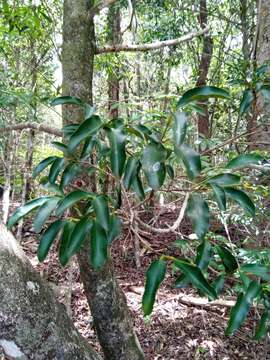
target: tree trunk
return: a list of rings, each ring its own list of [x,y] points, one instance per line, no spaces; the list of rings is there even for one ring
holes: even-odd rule
[[[2,223],[0,223],[0,340],[0,344],[7,359],[18,360],[46,360],[50,359],[63,360],[101,360],[100,357],[77,331],[65,311],[65,307],[56,300],[52,291],[41,277],[34,270],[28,261],[15,239]]]
[[[270,4],[269,0],[258,0],[259,5],[258,12],[259,10],[258,19],[258,37],[256,53],[256,59],[258,67],[264,64],[269,63],[270,59]],[[262,96],[258,96],[255,110],[258,115],[260,115],[261,119],[265,124],[257,136],[257,142],[270,142],[270,120],[269,122],[270,114],[270,104],[269,100],[265,101]],[[262,144],[258,146],[263,147]],[[269,76],[269,70],[268,73]]]
[[[89,251],[90,247],[87,241],[78,255],[78,260],[80,268],[81,279],[83,283],[87,299],[90,307],[101,346],[106,360],[137,360],[144,358],[134,330],[124,296],[117,283],[111,260],[97,272],[89,265]],[[95,39],[93,19],[88,17],[90,7],[93,6],[94,1],[82,0],[75,1],[71,0],[64,0],[63,50],[62,54],[63,72],[63,95],[70,95],[78,97],[85,101],[92,103],[92,88],[93,66],[95,46]],[[79,122],[83,120],[83,115],[79,107],[68,106],[64,111],[63,116],[64,124],[71,122]],[[91,190],[95,191],[95,184],[92,178]]]
[[[195,86],[202,86],[206,85],[213,49],[213,41],[209,34],[203,34],[203,46],[202,53],[199,66],[199,75]],[[210,138],[210,125],[208,108],[207,104],[203,104],[203,108],[206,115],[198,115],[198,131],[199,135],[201,135],[205,138]],[[202,29],[207,28],[207,5],[206,0],[200,0],[200,7],[199,22]]]
[[[113,119],[119,117],[119,111],[118,107],[119,103],[119,72],[119,66],[117,66],[109,72],[108,77],[108,103],[109,117]],[[121,32],[121,20],[119,4],[114,4],[109,7],[107,18],[108,26],[108,31],[107,40],[110,45],[120,44],[122,39]]]

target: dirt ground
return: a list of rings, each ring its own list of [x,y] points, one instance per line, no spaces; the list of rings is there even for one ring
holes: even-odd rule
[[[256,311],[251,311],[249,318],[237,333],[232,337],[226,337],[224,333],[229,314],[229,308],[218,306],[207,307],[185,303],[181,299],[182,294],[198,296],[192,289],[173,289],[171,285],[171,274],[167,275],[166,281],[159,292],[151,318],[144,319],[141,307],[141,301],[145,276],[145,271],[150,262],[163,251],[171,251],[171,244],[176,235],[153,236],[147,239],[154,251],[143,251],[140,256],[141,264],[141,269],[136,269],[132,239],[126,234],[114,242],[112,249],[112,254],[119,283],[126,295],[129,307],[134,319],[134,325],[147,360],[215,359],[219,360],[244,359],[254,359],[261,360],[270,359],[270,344],[266,342],[255,343],[252,339],[255,325]],[[93,328],[93,324],[80,280],[76,259],[68,267],[63,270],[57,261],[55,249],[51,251],[47,260],[43,264],[38,263],[36,255],[37,244],[30,225],[24,228],[23,247],[35,268],[47,279],[56,291],[60,300],[70,306],[70,312],[76,326],[84,337],[100,352],[100,348]],[[72,294],[69,299],[66,294]]]

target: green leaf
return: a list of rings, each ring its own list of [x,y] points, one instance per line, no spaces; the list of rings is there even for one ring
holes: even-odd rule
[[[197,254],[195,262],[199,269],[200,268],[202,270],[206,270],[209,264],[212,252],[212,247],[208,240],[204,239],[201,243],[197,248]]]
[[[108,245],[108,241],[106,233],[104,229],[96,222],[94,222],[91,231],[91,246],[90,257],[90,261],[95,270],[101,267],[106,263],[108,256],[108,251],[107,247]]]
[[[153,309],[154,304],[157,291],[165,277],[167,264],[166,262],[160,259],[151,263],[146,273],[146,281],[145,288],[142,300],[142,306],[144,314],[145,315],[150,315]]]
[[[126,147],[126,135],[123,130],[123,126],[119,126],[121,127],[112,128],[108,128],[106,129],[110,144],[110,160],[112,172],[115,176],[120,178],[122,175],[124,171],[126,158],[125,145]]]
[[[135,176],[136,176],[138,171],[139,165],[138,159],[135,157],[130,157],[127,162],[126,166],[125,171],[123,182],[126,189],[129,190],[133,181]]]
[[[176,112],[174,116],[173,133],[173,138],[174,146],[178,147],[183,144],[183,143],[185,139],[187,128],[187,116],[185,112]]]
[[[253,263],[251,264],[245,264],[241,266],[241,270],[247,273],[249,273],[259,277],[264,280],[269,282],[270,280],[270,267],[265,265],[258,264]]]
[[[96,139],[95,137],[93,137],[86,139],[86,140],[83,147],[80,158],[82,159],[91,154],[93,149],[95,145],[97,140]]]
[[[207,232],[209,228],[209,208],[207,202],[203,200],[201,196],[197,194],[192,194],[189,199],[187,209],[187,216],[190,218],[192,225],[193,232],[197,234],[198,238],[203,238]]]
[[[207,182],[208,184],[212,184],[220,186],[230,186],[237,185],[239,184],[241,179],[240,176],[232,174],[220,174],[218,175],[217,175],[208,179]]]
[[[41,237],[37,252],[37,255],[40,262],[44,261],[52,244],[56,237],[58,233],[62,228],[65,222],[64,220],[59,219],[52,223],[47,229]]]
[[[149,128],[142,124],[137,124],[132,128],[140,134],[140,137],[144,138],[149,141],[159,143],[160,141],[156,135],[154,134],[153,133]]]
[[[103,195],[100,195],[95,197],[92,203],[94,210],[96,214],[96,221],[105,231],[109,231],[110,227],[110,215],[109,210],[108,201],[107,197]]]
[[[82,106],[83,104],[82,100],[79,99],[79,98],[71,96],[60,96],[62,97],[58,97],[52,100],[50,104],[51,104],[51,106],[63,105],[64,104],[69,104]]]
[[[254,95],[252,90],[250,89],[246,89],[243,94],[242,101],[241,99],[240,105],[239,112],[241,116],[249,110],[252,103],[254,99]]]
[[[220,257],[225,268],[226,272],[231,273],[238,269],[238,264],[235,258],[228,249],[220,245],[217,245],[216,248],[217,252]]]
[[[151,144],[147,145],[143,152],[142,159],[142,168],[144,172],[147,179],[149,185],[153,190],[157,190],[163,185],[165,178],[166,174],[165,163],[167,153],[163,145],[154,143],[149,143]]]
[[[60,186],[62,189],[73,181],[73,180],[78,174],[81,170],[80,166],[78,164],[72,163],[70,164],[68,164],[63,172],[60,184]]]
[[[237,168],[239,168],[247,166],[251,164],[261,164],[265,158],[260,155],[256,154],[242,154],[232,159],[226,166],[226,168],[232,169]]]
[[[30,201],[25,204],[17,209],[15,211],[10,217],[7,223],[7,226],[9,229],[17,223],[20,219],[24,217],[33,210],[41,206],[49,200],[51,199],[51,197],[45,196]]]
[[[34,220],[33,226],[36,233],[38,233],[41,231],[44,224],[51,214],[54,211],[58,204],[61,199],[60,197],[52,197],[41,206],[40,207],[38,211]]]
[[[79,190],[77,190],[68,194],[60,203],[57,209],[56,210],[56,214],[57,216],[61,216],[64,212],[66,210],[71,207],[76,203],[83,200],[86,200],[93,197],[94,194],[92,193],[87,192]]]
[[[208,295],[211,300],[215,299],[217,296],[215,290],[210,285],[205,278],[202,272],[199,267],[180,260],[174,260],[174,262],[175,266],[179,268],[188,278],[195,287]]]
[[[55,159],[51,166],[48,178],[49,178],[49,182],[53,184],[56,180],[59,174],[64,167],[65,161],[65,159],[63,158],[59,158]]]
[[[38,176],[41,172],[58,158],[57,156],[51,156],[41,161],[35,168],[33,172],[33,176],[34,178]]]
[[[166,170],[168,174],[171,179],[174,179],[175,174],[174,173],[174,168],[169,164],[166,165]]]
[[[270,85],[263,85],[262,87],[261,85],[260,92],[266,101],[269,102],[270,100]]]
[[[67,258],[66,253],[67,245],[68,247],[70,237],[74,229],[75,225],[75,223],[70,221],[67,221],[64,225],[60,243],[59,250],[59,260],[62,266],[65,266],[68,262],[69,258]]]
[[[224,189],[217,185],[211,184],[211,187],[215,196],[218,206],[221,211],[226,211],[226,195]]]
[[[188,287],[190,283],[189,277],[184,274],[181,274],[176,280],[174,286],[174,287],[179,289]]]
[[[93,115],[93,116],[87,119],[83,122],[82,122],[78,128],[71,136],[69,141],[68,148],[70,152],[73,152],[78,145],[84,140],[95,134],[101,127],[102,123],[98,115]]]
[[[68,262],[71,257],[78,252],[82,245],[84,241],[92,226],[92,221],[87,218],[89,217],[84,217],[75,225],[73,230],[69,237],[67,244],[65,246],[65,250],[63,253],[63,260],[64,258]]]
[[[213,281],[212,286],[216,292],[218,296],[220,294],[224,286],[225,280],[225,276],[226,275],[222,274],[220,275]]]
[[[117,238],[121,233],[122,228],[121,224],[121,220],[115,215],[111,215],[110,220],[110,228],[107,235],[108,240],[108,244],[111,244],[113,240]]]
[[[232,188],[224,188],[226,195],[236,202],[243,208],[253,217],[255,216],[255,207],[253,203],[249,197],[247,196],[245,192]]]
[[[252,281],[249,286],[245,293],[242,293],[238,296],[237,301],[235,305],[231,310],[230,317],[226,331],[226,335],[232,335],[242,324],[246,318],[247,315],[252,304],[254,299],[258,296],[261,290],[261,286],[255,281]]]
[[[96,107],[94,106],[90,106],[92,105],[86,103],[84,104],[85,106],[85,119],[87,119],[93,116],[96,110]]]
[[[78,128],[80,124],[76,123],[77,124],[71,124],[65,125],[62,129],[62,131],[65,137],[70,137]]]
[[[60,142],[54,141],[56,142],[51,142],[52,145],[57,149],[63,152],[63,154],[67,155],[68,153],[68,149],[67,145],[64,144]]]
[[[268,310],[266,310],[262,315],[260,321],[260,322],[256,330],[254,339],[258,341],[265,337],[270,330],[270,311]]]
[[[186,170],[188,177],[192,180],[200,174],[201,170],[201,161],[200,156],[197,152],[187,145],[186,144],[182,144],[181,146],[175,149],[175,152],[178,159],[182,161]]]
[[[204,101],[210,98],[222,98],[229,99],[230,97],[229,93],[223,89],[213,86],[202,86],[200,87],[196,87],[185,92],[183,96],[180,99],[177,104],[177,107],[183,107],[191,102],[195,101],[200,100]]]
[[[145,198],[145,194],[144,189],[140,176],[137,174],[134,178],[131,185],[132,190],[134,191],[139,199],[139,200],[143,201]]]

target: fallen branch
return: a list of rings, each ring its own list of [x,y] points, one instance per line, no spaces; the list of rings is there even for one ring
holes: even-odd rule
[[[0,132],[9,132],[14,130],[15,131],[21,131],[25,129],[32,129],[36,131],[39,131],[51,134],[62,138],[63,134],[62,130],[55,128],[50,127],[42,125],[43,124],[27,123],[20,123],[22,124],[18,124],[5,127],[0,127]]]
[[[196,37],[200,36],[208,32],[209,31],[209,27],[206,28],[197,32],[188,34],[183,36],[179,38],[169,40],[161,41],[157,41],[153,43],[143,44],[123,44],[109,45],[105,46],[102,48],[96,48],[96,54],[112,53],[112,52],[116,53],[121,52],[133,52],[142,51],[140,52],[156,50],[161,48],[175,46],[180,44],[191,40]]]

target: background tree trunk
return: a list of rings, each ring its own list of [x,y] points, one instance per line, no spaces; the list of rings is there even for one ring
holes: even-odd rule
[[[45,360],[54,359],[59,360],[63,359],[68,360],[101,360],[100,357],[77,331],[65,311],[65,307],[56,300],[52,291],[41,277],[34,270],[28,261],[15,239],[2,223],[0,223],[0,335],[0,344],[7,359],[18,360]]]
[[[134,331],[124,295],[118,285],[116,279],[113,269],[112,262],[108,261],[106,265],[97,272],[89,265],[89,242],[86,241],[83,248],[78,255],[81,278],[94,321],[94,323],[106,360],[135,360],[144,359],[143,354]],[[95,45],[95,39],[93,19],[88,17],[90,7],[93,6],[94,1],[82,0],[75,1],[71,0],[64,0],[63,50],[62,54],[63,74],[63,95],[69,95],[78,97],[87,102],[92,103],[92,88],[93,68]],[[71,122],[79,122],[83,120],[83,114],[79,107],[67,106],[63,112],[63,118],[64,124]],[[95,179],[91,179],[91,191],[96,191]]]

